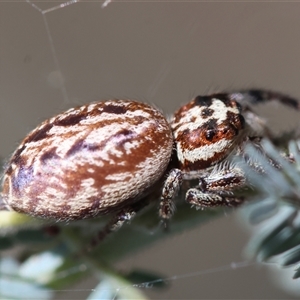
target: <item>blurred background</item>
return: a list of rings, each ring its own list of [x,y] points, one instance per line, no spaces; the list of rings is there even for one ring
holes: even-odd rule
[[[152,103],[160,108],[168,115],[196,95],[219,91],[244,89],[254,87],[277,90],[300,98],[300,34],[299,3],[201,2],[161,1],[113,1],[103,8],[103,1],[24,1],[0,2],[0,134],[1,140],[0,157],[8,157],[25,135],[43,120],[67,108],[96,100],[115,98],[128,98]],[[141,268],[156,271],[166,277],[184,274],[188,277],[171,280],[169,288],[163,291],[147,290],[149,297],[155,299],[238,298],[256,298],[289,299],[297,296],[281,289],[274,279],[276,273],[281,283],[287,275],[257,265],[234,269],[230,265],[244,260],[243,249],[248,239],[248,234],[236,217],[237,212],[220,218],[193,230],[165,240],[118,263],[116,267],[124,269]],[[276,105],[257,108],[268,120],[274,130],[283,130],[297,125],[298,114]],[[75,290],[83,288],[92,289],[97,282],[89,279],[74,288],[75,294],[65,294],[64,298],[83,299],[85,294]]]

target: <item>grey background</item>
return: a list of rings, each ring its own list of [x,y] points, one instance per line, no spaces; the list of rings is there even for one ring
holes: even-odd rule
[[[300,97],[299,75],[300,71],[300,8],[299,3],[202,2],[114,1],[102,10],[100,1],[84,1],[43,14],[25,1],[9,2],[0,1],[0,134],[1,140],[0,155],[7,158],[24,136],[42,120],[69,107],[96,100],[112,98],[132,98],[153,103],[169,114],[195,95],[218,91],[255,87],[274,89]],[[180,275],[230,265],[230,263],[244,260],[242,254],[248,235],[232,214],[183,234],[166,240],[117,264],[119,268],[128,269],[140,267],[162,273],[166,276]],[[266,267],[254,266],[235,270],[220,271],[172,281],[170,288],[163,292],[148,291],[151,298],[163,299],[228,298],[270,298],[275,299],[293,297],[280,290],[270,279]],[[300,116],[279,106],[262,110],[274,128],[289,128]],[[33,1],[42,11],[59,5],[63,1]],[[62,294],[66,298],[83,298],[85,293],[76,291],[73,295]],[[86,282],[88,288],[94,288],[93,282]]]

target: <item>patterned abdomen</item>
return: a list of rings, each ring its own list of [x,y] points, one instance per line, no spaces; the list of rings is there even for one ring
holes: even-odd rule
[[[26,137],[11,158],[4,175],[2,193],[2,197],[10,209],[40,217],[53,218],[59,220],[71,220],[91,217],[112,211],[142,197],[147,189],[155,183],[163,174],[169,162],[172,149],[172,134],[165,117],[157,110],[146,104],[128,100],[110,100],[110,101],[94,103],[71,109],[44,122]]]

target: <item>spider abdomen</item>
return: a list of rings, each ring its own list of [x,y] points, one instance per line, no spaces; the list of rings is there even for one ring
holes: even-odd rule
[[[98,102],[71,109],[45,121],[27,136],[12,156],[5,171],[3,180],[2,197],[9,209],[39,217],[53,218],[57,220],[71,220],[87,218],[110,212],[129,203],[136,201],[144,195],[147,191],[163,174],[169,162],[172,150],[173,139],[169,125],[162,113],[156,109],[146,104],[129,100],[110,100],[105,102]]]

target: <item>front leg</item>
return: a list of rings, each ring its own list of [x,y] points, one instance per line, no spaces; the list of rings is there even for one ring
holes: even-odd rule
[[[175,208],[174,200],[177,195],[182,184],[183,176],[182,171],[178,169],[172,169],[169,173],[165,181],[163,186],[162,193],[160,201],[159,214],[160,218],[163,220],[165,227],[167,227],[166,222],[173,216]]]
[[[186,194],[186,201],[192,205],[196,206],[198,208],[202,208],[222,206],[234,207],[240,205],[244,201],[244,197],[239,197],[234,195],[233,191],[239,188],[245,187],[246,183],[245,173],[239,168],[225,163],[218,165],[206,176],[200,177],[199,182],[199,186],[195,188],[189,189]]]

